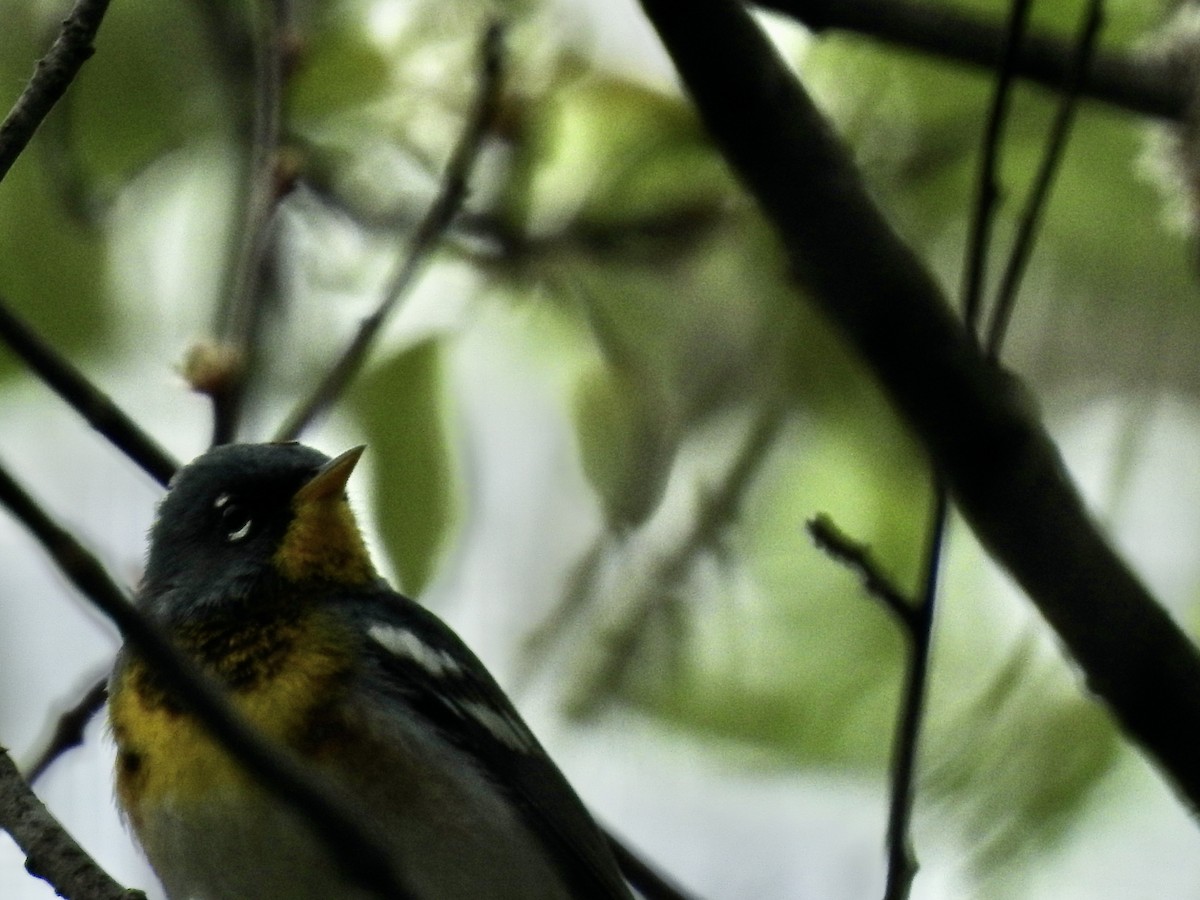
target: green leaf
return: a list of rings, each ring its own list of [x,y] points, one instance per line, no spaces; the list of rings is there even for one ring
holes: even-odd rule
[[[675,435],[661,415],[661,406],[633,374],[598,364],[581,376],[575,388],[572,407],[583,469],[590,483],[600,497],[609,526],[618,530],[641,523],[653,510],[662,497]]]
[[[436,340],[426,340],[400,352],[364,377],[352,394],[352,403],[367,434],[377,487],[377,514],[379,526],[403,589],[415,596],[423,590],[435,568],[458,508],[451,457],[442,410],[442,347]]]

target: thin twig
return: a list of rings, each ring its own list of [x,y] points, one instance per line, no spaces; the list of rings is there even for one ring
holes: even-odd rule
[[[1081,25],[1066,82],[1063,86],[1058,109],[1034,183],[1019,220],[1015,240],[998,288],[992,316],[985,338],[985,352],[993,359],[997,358],[1004,340],[1022,278],[1024,274],[1050,190],[1062,159],[1067,137],[1078,106],[1080,89],[1090,65],[1103,21],[1103,0],[1090,0]]]
[[[276,432],[275,440],[292,440],[332,405],[358,373],[384,323],[405,295],[424,265],[430,253],[453,220],[466,196],[469,179],[485,137],[498,111],[503,67],[503,28],[494,22],[486,31],[481,49],[481,74],[479,88],[463,131],[448,163],[438,194],[413,235],[406,256],[394,271],[385,288],[382,299],[375,311],[361,322],[358,332],[310,396],[299,403]]]
[[[605,687],[617,683],[646,632],[646,624],[663,609],[662,597],[682,580],[700,553],[716,545],[723,531],[735,521],[741,510],[746,493],[760,470],[784,421],[782,405],[773,398],[766,402],[749,429],[735,458],[719,484],[712,489],[700,491],[698,507],[687,530],[672,547],[661,553],[619,621],[602,637],[605,653],[604,662],[577,692],[577,698],[572,704],[575,714],[583,714]]]
[[[999,66],[1005,41],[1004,26],[955,4],[917,0],[754,0],[757,5],[792,17],[815,31],[841,30],[864,35],[911,50],[993,70]],[[1081,87],[1082,96],[1140,114],[1182,122],[1186,119],[1193,97],[1193,80],[1184,77],[1175,63],[1152,50],[1136,52],[1099,52]],[[1033,33],[1022,45],[1015,64],[1016,75],[1052,90],[1060,90],[1071,67],[1072,41]]]
[[[48,883],[58,895],[69,900],[146,900],[143,892],[124,888],[111,878],[79,845],[45,807],[22,777],[6,750],[0,746],[0,829],[9,833],[26,858],[26,870]]]
[[[881,602],[898,620],[909,638],[913,637],[917,621],[917,611],[912,602],[883,572],[878,562],[873,556],[868,545],[856,541],[844,533],[828,515],[820,514],[807,522],[806,527],[817,547],[838,562],[858,574],[867,593]]]
[[[93,683],[79,700],[59,716],[52,735],[46,746],[29,768],[27,778],[30,784],[35,784],[57,759],[67,751],[82,744],[86,727],[92,719],[103,707],[107,697],[108,679],[106,675]]]
[[[967,244],[962,289],[964,318],[968,334],[977,335],[993,224],[1000,190],[998,178],[999,160],[1018,50],[1027,24],[1031,0],[1012,0],[1005,42],[984,132],[975,203],[973,207]]]
[[[94,53],[93,43],[108,7],[110,0],[77,0],[49,51],[37,64],[35,72],[0,127],[0,182],[4,178],[49,112],[66,91],[83,65]]]
[[[48,516],[0,464],[0,500],[38,540],[73,585],[116,625],[128,645],[158,673],[179,701],[191,710],[211,735],[261,786],[302,815],[344,870],[348,879],[385,897],[412,897],[366,824],[367,820],[344,793],[333,793],[326,782],[313,776],[290,754],[261,737],[229,704],[222,690],[176,650],[158,626],[133,605],[92,554]]]
[[[253,112],[240,227],[234,232],[239,236],[227,286],[218,309],[216,332],[221,346],[236,360],[225,377],[209,387],[213,408],[213,444],[227,443],[235,439],[244,399],[258,360],[258,338],[267,306],[264,277],[271,245],[274,239],[277,207],[281,194],[278,171],[287,48],[291,40],[292,16],[290,0],[270,0],[256,5],[261,20],[256,41]]]
[[[945,530],[949,513],[948,492],[940,482],[934,486],[935,497],[925,561],[921,598],[916,607],[911,635],[912,641],[893,751],[892,778],[887,834],[888,872],[884,900],[907,900],[918,866],[909,831],[913,804],[915,775],[921,725],[924,715],[928,671],[939,570],[943,552]]]
[[[70,362],[56,352],[8,308],[0,296],[0,338],[31,370],[94,428],[165,488],[179,464],[169,455],[108,397],[95,388]]]

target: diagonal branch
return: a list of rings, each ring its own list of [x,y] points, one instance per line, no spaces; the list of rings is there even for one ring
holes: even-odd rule
[[[165,487],[178,467],[178,463],[172,458],[108,397],[97,389],[67,360],[56,352],[8,308],[0,296],[0,341],[7,345],[29,368],[92,426],[148,474]]]
[[[94,53],[93,42],[109,5],[109,0],[77,0],[50,49],[38,63],[33,76],[0,127],[0,182],[5,176],[52,108],[64,94],[84,64]]]
[[[912,640],[916,626],[917,612],[914,605],[883,571],[868,546],[855,540],[843,532],[827,514],[820,514],[806,523],[806,527],[816,546],[833,559],[857,574],[860,578],[866,592],[884,605],[903,627],[906,638]]]
[[[756,5],[790,16],[814,31],[843,30],[865,35],[909,49],[989,69],[998,69],[1004,46],[1004,26],[949,4],[922,0],[755,0]],[[1184,121],[1193,98],[1192,81],[1185,77],[1176,64],[1149,50],[1131,53],[1098,52],[1080,88],[1080,95],[1148,116]],[[1014,61],[1016,75],[1056,91],[1068,82],[1073,62],[1073,41],[1034,33],[1023,44]]]
[[[382,327],[416,279],[432,251],[460,208],[466,196],[469,178],[485,137],[498,111],[502,78],[502,27],[493,23],[486,31],[481,52],[481,78],[478,92],[463,131],[449,161],[437,196],[418,226],[403,260],[395,269],[384,290],[383,298],[373,313],[362,321],[355,336],[313,392],[294,409],[276,432],[275,440],[292,440],[336,401],[360,370]]]
[[[27,777],[30,784],[34,784],[63,753],[83,743],[85,729],[94,716],[103,708],[107,698],[108,679],[106,675],[93,682],[90,688],[71,707],[60,714],[52,735],[44,748],[29,767]]]
[[[1083,670],[1088,686],[1106,703],[1128,736],[1145,750],[1193,808],[1200,806],[1200,659],[1193,644],[1102,537],[1067,473],[1057,450],[1012,376],[987,360],[955,318],[931,272],[895,234],[869,196],[846,149],[744,8],[730,0],[642,0],[716,143],[772,223],[813,298],[872,369],[890,399],[926,447],[960,509],[985,547],[1019,582]]]
[[[122,888],[83,850],[50,813],[23,779],[6,751],[0,747],[0,830],[8,832],[26,857],[26,870],[48,883],[59,896],[73,900],[146,900],[143,892]]]

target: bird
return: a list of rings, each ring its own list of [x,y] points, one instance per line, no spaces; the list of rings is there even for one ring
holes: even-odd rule
[[[633,898],[605,835],[484,665],[437,615],[395,590],[377,572],[346,495],[346,485],[365,448],[360,445],[333,458],[298,442],[216,445],[177,472],[157,510],[135,603],[183,655],[224,688],[230,703],[261,735],[283,747],[303,766],[355,801],[412,900],[540,900]],[[116,747],[115,792],[119,809],[171,900],[357,900],[378,896],[351,879],[301,814],[257,783],[213,738],[152,667],[127,644],[118,654],[109,683],[109,728]]]

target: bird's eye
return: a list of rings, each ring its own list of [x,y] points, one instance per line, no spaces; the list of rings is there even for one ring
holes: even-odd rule
[[[214,501],[214,506],[220,513],[222,529],[228,542],[233,543],[239,542],[249,535],[253,523],[248,511],[229,494],[223,493]]]

